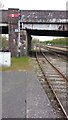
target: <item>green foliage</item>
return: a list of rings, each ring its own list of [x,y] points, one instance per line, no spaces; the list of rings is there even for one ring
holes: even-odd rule
[[[46,44],[59,45],[63,45],[67,46],[68,44],[68,37],[64,37],[66,38],[53,39],[53,40],[46,41]]]
[[[3,50],[8,50],[9,47],[7,37],[5,36],[1,36],[0,34],[0,49]]]

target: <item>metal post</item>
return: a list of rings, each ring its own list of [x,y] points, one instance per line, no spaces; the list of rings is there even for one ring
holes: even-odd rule
[[[19,49],[20,37],[20,20],[18,20],[18,47]]]
[[[18,41],[17,52],[17,56],[20,56],[20,18],[18,18]]]

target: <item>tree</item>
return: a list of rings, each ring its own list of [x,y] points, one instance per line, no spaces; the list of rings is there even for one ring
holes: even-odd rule
[[[4,35],[3,37],[1,34],[0,39],[0,50],[7,51],[9,48],[9,44],[6,36]]]

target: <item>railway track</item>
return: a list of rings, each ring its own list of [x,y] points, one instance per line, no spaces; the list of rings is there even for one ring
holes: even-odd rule
[[[68,77],[67,72],[67,71],[68,67],[67,69],[68,61],[65,59],[61,57],[63,56],[59,56],[57,55],[52,53],[52,54],[49,52],[44,52],[44,53],[50,62],[60,71],[61,71],[62,74],[66,77]]]
[[[65,47],[56,47],[55,49],[55,46],[44,46],[40,45],[40,46],[44,51],[45,54],[46,49],[50,54],[55,55],[61,58],[67,62],[68,62],[68,47],[67,46]],[[39,47],[39,46],[38,45],[38,47]]]
[[[52,54],[54,54],[58,56],[58,57],[62,57],[61,58],[66,60],[67,62],[68,60],[68,48],[65,48],[67,49],[57,47],[57,49],[55,49],[55,48],[51,46],[52,47],[48,47],[44,48],[49,50],[48,51]]]
[[[48,59],[42,51],[40,51],[43,57],[40,59],[38,56],[37,50],[36,52],[36,59],[40,68],[45,79],[46,82],[47,80],[48,85],[56,99],[66,119],[67,118],[68,120],[67,106],[66,108],[67,103],[66,105],[67,101],[68,103],[67,98],[66,89],[66,85],[68,81],[67,77],[62,74]]]

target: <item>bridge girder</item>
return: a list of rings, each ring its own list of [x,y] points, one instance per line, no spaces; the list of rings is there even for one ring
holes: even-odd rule
[[[68,31],[64,31],[52,30],[39,30],[35,29],[31,30],[32,29],[26,29],[27,33],[31,34],[30,35],[43,36],[53,36],[64,37],[68,37]]]

